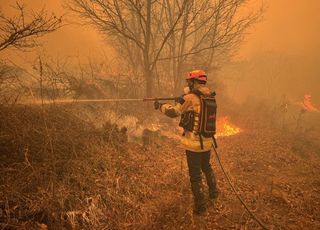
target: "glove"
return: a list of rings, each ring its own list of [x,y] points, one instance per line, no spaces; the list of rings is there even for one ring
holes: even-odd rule
[[[157,110],[161,108],[162,104],[161,102],[160,104],[160,102],[156,100],[154,103],[154,108]]]
[[[183,98],[183,94],[182,96],[175,99],[175,103],[178,103],[182,105],[185,101]]]

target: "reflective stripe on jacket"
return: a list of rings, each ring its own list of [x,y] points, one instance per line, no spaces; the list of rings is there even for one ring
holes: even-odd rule
[[[192,93],[190,93],[183,96],[184,101],[182,104],[178,103],[175,105],[167,104],[163,104],[160,109],[164,114],[170,117],[177,117],[189,111],[195,111],[198,115],[200,112],[200,100],[198,96]],[[181,138],[181,142],[184,148],[191,151],[196,152],[204,152],[210,150],[212,146],[213,142],[212,138],[206,138],[202,136],[203,148],[201,149],[200,137],[193,132],[185,130],[184,134]],[[205,95],[209,95],[211,92],[207,87],[201,85],[195,89],[201,91]],[[199,118],[197,115],[195,118],[195,124],[194,130],[197,130],[198,126]]]

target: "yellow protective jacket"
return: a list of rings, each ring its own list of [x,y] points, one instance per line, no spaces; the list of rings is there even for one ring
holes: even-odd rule
[[[198,96],[193,93],[190,93],[183,96],[184,101],[182,104],[178,103],[175,105],[167,104],[163,104],[160,108],[161,112],[162,112],[169,117],[177,117],[189,111],[195,111],[198,115],[200,112],[200,100]],[[184,134],[181,138],[181,143],[185,149],[195,152],[204,152],[210,150],[212,146],[213,142],[212,138],[206,138],[202,136],[203,146],[201,150],[201,146],[199,134],[185,130]],[[211,93],[207,87],[201,85],[195,88],[205,95],[210,95]],[[199,118],[197,115],[195,118],[194,130],[197,130],[199,125]]]

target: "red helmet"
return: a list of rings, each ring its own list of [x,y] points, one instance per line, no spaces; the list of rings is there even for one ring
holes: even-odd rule
[[[186,80],[187,80],[198,79],[196,80],[207,82],[207,77],[206,73],[202,70],[196,70],[189,72],[187,75]]]

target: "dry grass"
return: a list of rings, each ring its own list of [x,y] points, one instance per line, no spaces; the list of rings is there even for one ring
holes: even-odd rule
[[[114,125],[107,123],[100,128],[95,127],[88,121],[79,118],[79,108],[67,109],[59,106],[45,109],[29,107],[3,107],[0,111],[1,170],[0,193],[0,226],[5,229],[194,229],[260,229],[234,197],[213,156],[212,161],[221,193],[215,205],[208,204],[208,211],[206,215],[199,217],[192,216],[192,199],[189,187],[189,180],[183,150],[176,145],[176,140],[168,139],[164,137],[147,146],[126,142],[127,138],[124,132]],[[319,211],[320,171],[319,147],[315,144],[307,146],[304,138],[297,142],[294,135],[255,123],[243,122],[246,129],[240,135],[219,139],[219,151],[224,165],[247,204],[272,229],[302,229],[305,225],[310,229],[320,229]]]
[[[72,212],[80,209],[82,214],[84,223],[92,224],[90,215],[94,215],[97,201],[94,191],[98,188],[95,182],[105,170],[106,154],[101,154],[110,136],[108,130],[98,129],[74,115],[74,111],[53,107],[44,109],[31,107],[2,107],[0,111],[1,143],[0,149],[1,155],[1,200],[1,222],[12,224],[25,224],[30,221],[48,224],[50,226],[63,226],[68,223],[72,225],[72,221],[65,221],[73,218]],[[122,132],[114,128],[113,132],[121,136]],[[124,139],[115,141],[112,145],[118,145]]]
[[[12,107],[2,107],[0,111],[1,171],[0,192],[0,223],[3,228],[35,229],[44,228],[55,229],[59,228],[68,229],[120,229],[127,228],[136,229],[150,226],[160,207],[164,207],[164,201],[169,205],[175,201],[176,197],[167,195],[177,194],[172,191],[171,180],[176,185],[181,183],[180,173],[171,175],[171,171],[164,170],[171,164],[175,170],[181,170],[180,165],[176,166],[172,160],[172,152],[168,149],[163,153],[154,147],[159,146],[155,143],[145,147],[132,143],[128,144],[125,132],[113,124],[105,123],[102,127],[98,128],[74,115],[78,107],[71,109],[53,106],[43,109],[39,107]],[[170,156],[166,157],[169,152]]]

